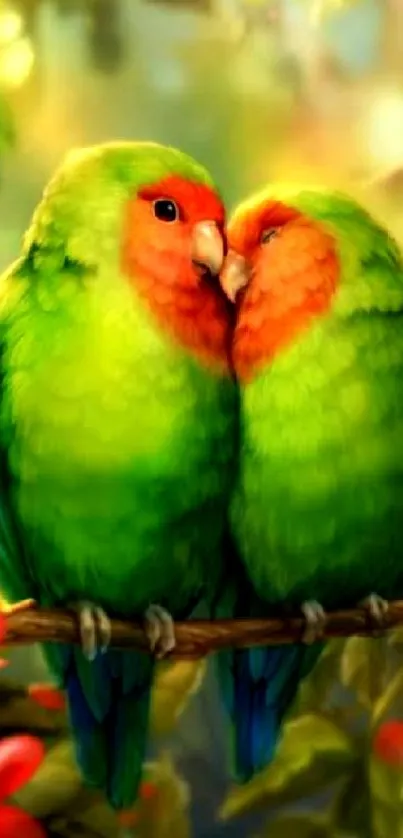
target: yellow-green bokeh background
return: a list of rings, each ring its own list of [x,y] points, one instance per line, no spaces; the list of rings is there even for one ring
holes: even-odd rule
[[[275,179],[325,183],[349,190],[367,204],[403,243],[403,0],[8,0],[0,0],[0,271],[18,254],[20,239],[51,172],[70,148],[116,138],[151,139],[177,145],[199,158],[214,174],[229,208],[248,193]],[[303,689],[274,766],[242,792],[230,790],[228,771],[228,729],[220,709],[212,669],[187,663],[161,672],[154,697],[150,760],[146,775],[160,789],[157,798],[143,799],[133,833],[138,838],[295,838],[398,838],[403,835],[403,732],[400,757],[392,763],[373,746],[384,722],[403,719],[402,635],[397,632],[387,640],[356,639],[333,644]],[[116,826],[102,801],[86,797],[75,769],[64,718],[59,720],[32,705],[22,689],[6,679],[26,684],[49,677],[39,651],[32,647],[11,652],[9,668],[0,674],[0,736],[18,730],[31,730],[51,741],[49,756],[34,784],[21,792],[18,803],[44,822],[51,838],[115,838]]]

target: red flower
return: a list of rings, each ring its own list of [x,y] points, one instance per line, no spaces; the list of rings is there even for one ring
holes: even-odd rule
[[[379,759],[388,764],[397,767],[403,767],[403,721],[395,720],[391,720],[384,723],[377,731],[373,744],[374,752]]]
[[[37,770],[42,762],[45,754],[43,743],[38,738],[28,735],[5,737],[0,743],[0,798],[3,799],[13,794],[28,782]]]
[[[28,688],[28,694],[36,703],[46,709],[56,711],[62,711],[66,709],[66,701],[63,692],[59,690],[51,684],[31,684]]]
[[[7,625],[5,613],[4,611],[0,611],[0,644],[2,644],[5,639],[7,632]]]
[[[16,792],[31,779],[41,764],[45,753],[43,743],[38,738],[27,735],[5,737],[0,743],[0,799],[5,799]],[[41,838],[45,838],[45,833],[40,824],[24,811],[14,807],[0,804],[0,832],[1,838]]]
[[[0,806],[0,830],[1,838],[46,838],[46,834],[42,826],[23,810],[8,806]]]

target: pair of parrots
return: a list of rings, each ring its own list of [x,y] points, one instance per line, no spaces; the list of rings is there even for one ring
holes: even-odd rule
[[[223,203],[210,175],[188,155],[154,143],[105,143],[70,155],[47,188],[24,240],[22,255],[0,279],[1,388],[0,393],[0,586],[12,601],[32,599],[40,605],[75,608],[82,644],[73,648],[50,644],[46,651],[53,672],[67,692],[78,761],[87,782],[104,790],[115,809],[130,807],[136,797],[144,757],[154,659],[171,651],[175,643],[174,620],[186,618],[203,598],[215,616],[263,616],[286,606],[304,611],[307,629],[300,645],[223,652],[218,658],[222,691],[235,726],[235,774],[245,780],[272,758],[282,720],[301,680],[321,653],[324,610],[368,600],[374,618],[381,625],[389,598],[400,592],[403,580],[403,264],[396,243],[349,198],[320,191],[268,190],[240,206],[227,226]],[[109,649],[112,616],[143,618],[152,654]]]

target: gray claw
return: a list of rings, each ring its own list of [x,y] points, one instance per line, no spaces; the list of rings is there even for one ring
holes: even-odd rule
[[[374,637],[379,637],[387,626],[387,617],[389,609],[389,602],[375,593],[371,593],[358,604],[366,610],[374,627],[373,634]]]
[[[306,626],[301,639],[304,644],[310,645],[322,639],[326,622],[326,614],[321,604],[314,600],[309,600],[302,604],[301,609],[306,621]]]
[[[176,645],[174,626],[174,621],[168,611],[156,604],[151,604],[145,613],[145,632],[149,641],[151,651],[155,653],[157,658],[161,659],[174,649]]]
[[[72,608],[76,611],[79,621],[79,629],[83,654],[89,661],[93,661],[96,657],[99,651],[103,654],[107,651],[111,637],[111,630],[109,618],[102,608],[88,601],[84,601],[73,605]]]

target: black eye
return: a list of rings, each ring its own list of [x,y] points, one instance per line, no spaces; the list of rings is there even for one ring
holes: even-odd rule
[[[264,230],[261,236],[260,243],[262,244],[266,244],[276,237],[277,233],[278,232],[276,228],[271,228]]]
[[[162,221],[166,222],[171,223],[179,219],[179,210],[176,204],[172,201],[168,199],[161,199],[154,200],[153,206],[154,214],[156,218]]]

